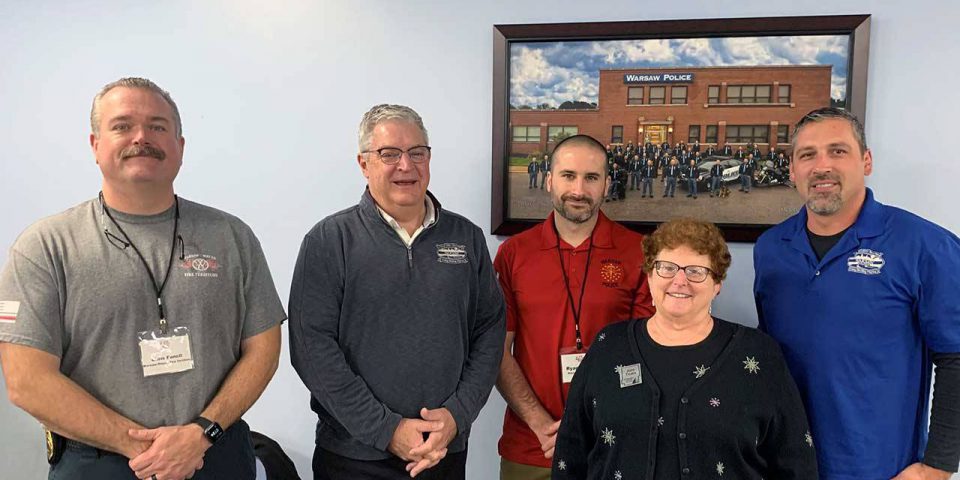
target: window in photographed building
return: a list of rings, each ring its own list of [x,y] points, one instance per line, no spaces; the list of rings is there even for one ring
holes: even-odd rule
[[[710,85],[708,88],[708,104],[718,104],[720,101],[720,86],[716,85]]]
[[[771,85],[732,85],[727,87],[727,103],[769,103],[770,99]]]
[[[687,86],[672,86],[671,89],[671,104],[687,104]]]
[[[706,125],[706,133],[705,142],[708,143],[714,143],[714,144],[718,142],[718,125]]]
[[[611,139],[611,143],[615,144],[619,144],[623,143],[623,126],[614,125],[616,126],[612,126]]]
[[[627,105],[643,105],[643,87],[628,87],[628,94]]]
[[[688,143],[693,143],[700,140],[700,134],[701,130],[700,125],[690,125],[689,128],[688,139]]]
[[[539,142],[540,138],[541,130],[539,126],[513,126],[513,142]]]
[[[726,138],[727,143],[768,143],[769,126],[765,125],[727,125]]]
[[[780,124],[777,128],[777,143],[789,143],[789,125],[784,124]]]
[[[780,85],[778,93],[778,103],[790,103],[791,91],[791,85]]]
[[[548,126],[548,140],[551,142],[557,141],[559,136],[560,139],[579,134],[578,133],[578,126]]]
[[[656,87],[650,87],[649,92],[649,104],[665,104],[665,87],[661,86]]]

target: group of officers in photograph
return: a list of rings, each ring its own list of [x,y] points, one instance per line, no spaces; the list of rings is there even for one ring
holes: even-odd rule
[[[763,234],[754,246],[755,291],[760,330],[712,317],[711,302],[720,292],[732,258],[719,230],[709,222],[687,219],[668,222],[646,237],[606,218],[601,208],[621,170],[643,172],[667,147],[611,149],[583,134],[558,142],[536,187],[545,186],[554,208],[545,221],[504,241],[491,262],[483,230],[446,208],[428,191],[432,154],[426,128],[416,111],[401,105],[374,105],[360,121],[356,163],[368,183],[357,204],[320,220],[303,238],[294,271],[286,316],[258,240],[246,224],[227,213],[182,198],[173,192],[185,145],[180,113],[170,94],[145,78],[124,78],[106,85],[94,98],[89,141],[104,182],[94,198],[29,226],[13,244],[0,275],[0,359],[10,401],[45,425],[52,479],[252,479],[256,472],[249,428],[240,417],[256,402],[279,366],[282,322],[288,318],[290,361],[310,393],[309,405],[317,416],[313,470],[315,479],[465,478],[469,431],[495,385],[508,404],[499,445],[501,479],[947,479],[960,462],[960,250],[958,236],[909,212],[881,204],[864,182],[874,164],[860,121],[844,109],[824,108],[809,113],[796,125],[787,169],[804,204],[797,214]],[[683,163],[719,154],[695,145],[670,148],[667,178]]]
[[[697,141],[689,145],[681,142],[672,147],[666,142],[658,145],[649,142],[639,147],[630,142],[626,144],[606,145],[606,157],[611,183],[605,195],[606,201],[626,200],[627,191],[640,190],[640,198],[654,198],[654,182],[659,178],[662,185],[662,197],[675,197],[678,185],[685,185],[687,192],[686,197],[698,199],[701,178],[706,165],[707,188],[711,197],[719,196],[724,184],[724,172],[729,168],[736,168],[740,192],[749,193],[758,174],[763,170],[780,178],[785,178],[789,170],[790,159],[784,151],[771,148],[763,155],[760,148],[752,142],[733,148],[729,143],[720,148],[713,144],[702,145]],[[544,188],[546,173],[550,170],[550,158],[548,154],[533,153],[527,167],[529,179],[528,188]],[[734,165],[725,164],[720,161],[732,159],[738,162]]]

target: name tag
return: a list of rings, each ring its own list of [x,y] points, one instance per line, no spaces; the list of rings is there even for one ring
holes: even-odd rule
[[[586,350],[580,352],[563,354],[560,355],[561,367],[561,373],[562,383],[570,383],[572,380],[586,353]]]
[[[619,370],[620,384],[620,388],[624,388],[640,384],[642,383],[642,376],[639,362],[638,364],[634,364],[620,367]]]
[[[195,368],[190,346],[189,335],[185,328],[174,329],[173,334],[167,336],[161,335],[156,332],[141,332],[139,345],[144,378],[156,375],[182,372]]]

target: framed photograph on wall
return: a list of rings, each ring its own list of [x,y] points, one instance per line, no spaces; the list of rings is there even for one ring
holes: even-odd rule
[[[563,137],[586,133],[608,146],[608,169],[617,179],[605,197],[603,209],[608,216],[642,232],[652,231],[658,223],[677,217],[693,217],[718,223],[729,241],[754,241],[761,232],[797,212],[801,204],[788,175],[793,127],[802,116],[816,108],[833,106],[850,110],[862,119],[865,111],[870,15],[823,16],[555,24],[498,25],[494,26],[492,181],[491,232],[509,236],[543,220],[553,207],[544,182],[553,148]],[[651,194],[643,190],[639,168],[649,163],[657,170]],[[669,197],[665,177],[674,159],[682,172],[677,175],[677,186]],[[749,193],[739,190],[749,176]]]

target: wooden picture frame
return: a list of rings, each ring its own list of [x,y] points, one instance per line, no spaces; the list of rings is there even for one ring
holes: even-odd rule
[[[670,146],[696,138],[702,146],[756,146],[762,151],[788,152],[792,124],[810,110],[828,104],[844,108],[863,119],[865,111],[870,15],[823,16],[506,25],[494,25],[491,233],[510,236],[542,221],[553,206],[543,185],[545,172],[539,172],[536,189],[524,163],[536,153],[540,160],[562,136],[585,132],[615,150],[634,143],[643,152],[649,140],[663,138]],[[651,232],[659,223],[674,216],[691,216],[717,222],[728,241],[754,241],[764,230],[795,213],[800,205],[795,191],[789,185],[758,189],[753,197],[735,192],[724,198],[710,198],[704,193],[698,201],[684,196],[660,199],[661,188],[654,188],[656,200],[629,195],[620,203],[613,201],[603,207],[608,216],[640,232]]]

